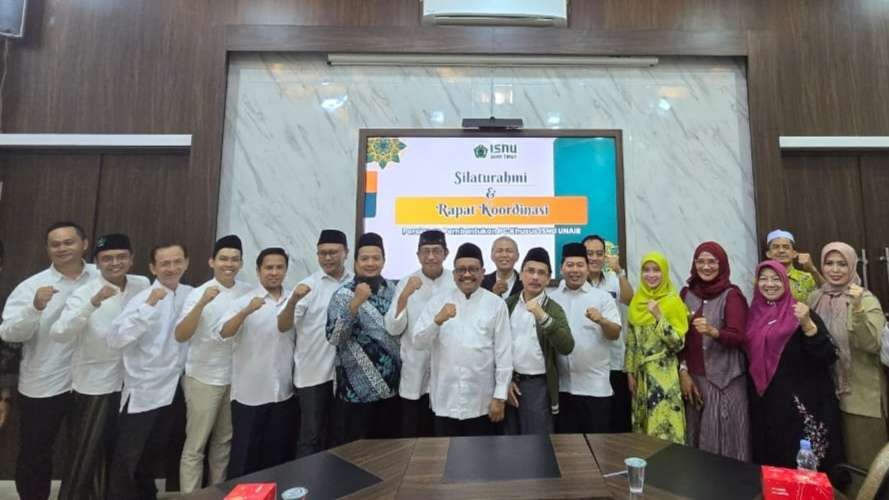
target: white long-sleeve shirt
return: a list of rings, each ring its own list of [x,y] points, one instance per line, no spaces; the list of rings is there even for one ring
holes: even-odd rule
[[[232,343],[232,363],[231,400],[250,406],[256,406],[284,401],[292,397],[294,392],[292,383],[294,342],[294,334],[292,330],[282,333],[277,330],[277,316],[289,296],[289,291],[285,289],[277,300],[264,288],[259,286],[235,300],[221,318],[213,330],[217,340]],[[220,335],[223,325],[248,306],[254,297],[261,297],[266,302],[263,306],[246,317],[241,326],[234,336],[224,340]]]
[[[438,416],[464,420],[488,414],[491,400],[495,398],[505,400],[513,372],[512,347],[508,310],[504,301],[492,292],[479,288],[468,298],[456,288],[430,299],[417,322],[414,339],[417,348],[431,350],[430,402],[434,413]],[[446,303],[453,303],[456,307],[456,316],[439,326],[434,322],[434,318]]]
[[[613,394],[610,379],[612,345],[621,340],[609,340],[605,338],[601,327],[586,317],[586,310],[591,307],[596,308],[607,321],[620,325],[621,319],[615,300],[609,293],[585,283],[578,290],[570,290],[563,280],[557,288],[548,291],[549,298],[556,301],[564,309],[575,343],[573,351],[568,355],[559,355],[557,359],[560,391],[582,396],[607,397]]]
[[[625,362],[626,336],[627,326],[625,320],[627,306],[621,303],[619,299],[620,295],[620,283],[618,275],[613,270],[604,271],[599,281],[591,285],[592,287],[607,293],[613,298],[623,321],[617,323],[622,325],[620,336],[618,340],[610,343],[610,370],[617,371],[623,371]]]
[[[23,343],[18,388],[19,392],[31,398],[51,397],[71,390],[71,358],[74,348],[73,342],[54,342],[49,334],[51,327],[59,317],[69,296],[78,288],[96,276],[95,265],[85,264],[81,274],[75,279],[66,278],[52,266],[20,283],[9,296],[3,310],[0,328],[0,338],[7,342]],[[57,290],[42,312],[34,308],[33,302],[37,289],[50,285]]]
[[[416,348],[414,339],[416,324],[427,303],[434,296],[456,288],[451,271],[445,269],[440,276],[433,280],[418,270],[400,280],[396,289],[394,299],[385,317],[385,326],[390,335],[401,337],[400,353],[402,362],[400,377],[399,394],[402,398],[416,400],[429,391],[430,367],[430,351]],[[398,300],[408,281],[413,276],[419,277],[423,285],[410,296],[404,309],[400,314],[396,315]]]
[[[109,282],[99,274],[95,278],[73,292],[66,302],[64,309],[59,318],[50,329],[50,335],[54,341],[64,343],[73,342],[74,349],[71,361],[72,381],[72,388],[79,393],[90,395],[103,395],[121,390],[124,376],[121,351],[108,346],[107,335],[115,318],[122,312],[126,304],[136,295],[150,286],[149,280],[143,276],[127,275],[125,288],[122,292],[119,287]],[[118,293],[102,301],[99,307],[93,305],[91,300],[105,285],[114,288]]]
[[[236,280],[231,288],[225,287],[215,279],[211,279],[190,292],[186,298],[181,312],[177,320],[177,325],[192,311],[204,294],[207,288],[216,287],[221,291],[203,310],[194,333],[189,340],[185,368],[186,374],[204,384],[216,386],[224,386],[231,383],[232,346],[231,342],[219,342],[213,330],[219,320],[235,300],[252,289],[250,284]]]
[[[297,303],[294,309],[295,348],[293,361],[295,365],[293,383],[297,388],[310,387],[334,380],[334,363],[336,348],[327,341],[326,334],[327,308],[333,294],[339,287],[353,279],[353,273],[347,270],[339,280],[328,275],[321,268],[300,282],[310,287],[310,292]]]
[[[107,337],[109,347],[121,350],[125,372],[123,392],[121,398],[121,410],[129,403],[127,414],[141,413],[166,406],[172,403],[183,366],[187,345],[176,340],[174,332],[175,324],[187,296],[194,288],[180,283],[174,292],[156,280],[152,285],[133,297],[114,321]],[[145,302],[154,288],[163,288],[168,294],[153,306]]]
[[[514,372],[525,375],[537,375],[546,373],[546,366],[537,332],[537,322],[535,316],[528,310],[522,292],[510,316],[510,327],[512,338]],[[543,301],[543,296],[536,300]]]

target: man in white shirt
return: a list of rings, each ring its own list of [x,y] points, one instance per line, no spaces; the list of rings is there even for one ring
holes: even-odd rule
[[[134,261],[129,238],[123,234],[109,234],[97,238],[95,248],[95,262],[100,274],[78,289],[69,297],[59,318],[49,331],[53,340],[62,343],[73,343],[74,349],[71,362],[72,376],[72,410],[69,423],[77,431],[74,442],[70,444],[72,452],[64,474],[59,495],[59,499],[105,498],[107,493],[107,481],[111,449],[115,435],[120,402],[120,393],[123,382],[123,367],[120,351],[108,347],[106,336],[113,322],[130,299],[150,285],[146,277],[127,275]]]
[[[571,329],[561,306],[547,297],[545,290],[552,273],[549,255],[545,249],[539,247],[528,250],[521,266],[522,291],[506,299],[506,304],[510,314],[510,327],[512,338],[514,374],[510,388],[504,429],[507,434],[550,434],[554,432],[554,415],[559,415],[559,371],[557,362],[558,356],[570,354],[574,347]]]
[[[475,244],[465,243],[457,251],[453,274],[457,289],[444,292],[430,299],[417,322],[414,339],[417,348],[431,350],[430,400],[435,417],[435,430],[437,436],[486,435],[495,433],[495,424],[503,421],[507,391],[513,371],[511,338],[508,313],[504,300],[479,286],[485,271],[481,251]]]
[[[228,478],[236,478],[255,471],[278,465],[292,459],[298,426],[298,409],[292,383],[293,369],[294,335],[292,330],[282,333],[278,331],[277,316],[289,293],[283,286],[289,259],[284,249],[276,247],[262,249],[256,261],[260,285],[233,302],[215,327],[219,341],[232,342],[231,406],[233,434],[228,474]]]
[[[514,268],[519,256],[518,244],[511,237],[501,236],[493,242],[491,250],[491,258],[496,267],[495,272],[485,275],[481,283],[481,287],[494,293],[504,299],[521,291],[523,286],[519,278],[519,274]]]
[[[575,341],[574,350],[568,355],[561,355],[558,359],[559,370],[560,410],[557,421],[557,431],[563,433],[586,433],[609,432],[611,420],[611,397],[613,393],[610,381],[610,366],[611,344],[620,341],[621,324],[619,311],[613,298],[609,293],[594,287],[587,282],[588,268],[586,249],[582,243],[570,243],[563,246],[561,272],[563,278],[558,287],[549,291],[549,296],[561,305],[565,312]]]
[[[597,235],[588,235],[582,241],[586,249],[589,269],[588,281],[593,287],[609,293],[617,303],[622,319],[625,317],[626,307],[632,299],[634,292],[625,272],[620,265],[619,255],[607,255],[604,239]],[[619,340],[611,343],[610,366],[610,380],[614,392],[611,402],[611,433],[631,432],[631,399],[626,374],[624,370],[624,362],[626,342],[626,325],[622,320],[622,328]]]
[[[431,409],[428,395],[429,389],[430,354],[428,350],[417,349],[414,343],[415,326],[419,317],[430,298],[443,292],[455,289],[454,279],[451,273],[444,270],[443,263],[448,254],[445,234],[437,229],[422,232],[419,238],[417,255],[421,268],[400,280],[395,293],[396,301],[392,303],[385,317],[386,328],[390,335],[401,337],[400,349],[402,364],[399,391],[401,402],[401,411],[402,437],[431,437],[434,433],[434,414]]]
[[[186,297],[194,288],[179,282],[188,267],[187,249],[180,243],[166,243],[152,248],[149,257],[149,269],[156,279],[152,285],[133,297],[114,321],[107,336],[108,347],[122,351],[125,374],[117,436],[115,441],[109,483],[109,499],[154,498],[157,492],[153,470],[154,462],[163,449],[169,436],[173,403],[184,362],[186,346],[175,339],[174,329]]]
[[[299,283],[278,315],[278,330],[283,333],[294,331],[296,339],[296,347],[294,351],[294,373],[293,380],[299,400],[300,422],[297,450],[298,458],[329,448],[332,441],[332,414],[335,347],[326,340],[327,307],[333,294],[339,287],[353,279],[353,273],[345,268],[348,249],[346,235],[338,230],[326,229],[321,232],[316,247],[319,269]]]
[[[228,235],[216,240],[208,265],[213,271],[213,278],[196,288],[187,296],[174,332],[177,341],[189,343],[182,386],[186,407],[186,435],[180,461],[180,492],[189,493],[202,487],[205,450],[209,445],[208,456],[209,485],[224,481],[228,465],[232,434],[230,399],[231,365],[232,354],[231,345],[217,340],[213,330],[222,315],[234,301],[252,288],[249,284],[235,279],[242,266],[242,243],[237,235]]]
[[[22,357],[18,384],[19,400],[21,408],[19,447],[15,476],[16,490],[22,499],[44,499],[49,498],[53,450],[57,434],[70,409],[71,371],[71,358],[74,348],[73,342],[54,342],[49,333],[52,326],[62,312],[66,300],[75,290],[92,279],[96,274],[95,267],[84,262],[83,255],[89,245],[83,229],[73,222],[60,222],[51,225],[46,232],[47,251],[52,264],[49,268],[28,278],[17,286],[6,301],[0,326],[0,338],[7,342],[22,343]]]

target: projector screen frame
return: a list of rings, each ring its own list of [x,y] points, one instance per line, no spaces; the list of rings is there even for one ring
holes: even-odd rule
[[[623,161],[622,129],[541,129],[499,130],[495,131],[468,129],[428,129],[406,128],[359,128],[359,145],[357,167],[357,187],[355,212],[356,230],[353,241],[357,241],[359,236],[364,233],[364,210],[365,204],[367,140],[373,137],[400,137],[489,138],[594,138],[598,137],[614,139],[615,143],[615,167],[618,235],[619,239],[618,252],[622,268],[627,266],[624,180]],[[554,262],[553,277],[558,276],[558,264]]]

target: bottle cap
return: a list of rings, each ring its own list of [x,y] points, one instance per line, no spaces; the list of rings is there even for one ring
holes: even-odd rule
[[[811,444],[809,440],[807,439],[801,439],[800,442],[800,448],[802,449],[811,450]]]

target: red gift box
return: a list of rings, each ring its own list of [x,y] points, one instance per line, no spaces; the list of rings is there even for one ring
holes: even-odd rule
[[[226,496],[224,500],[276,500],[277,495],[276,490],[276,483],[245,483],[236,485]]]
[[[822,472],[816,472],[768,466],[762,466],[763,500],[834,500],[833,489],[826,474]]]

